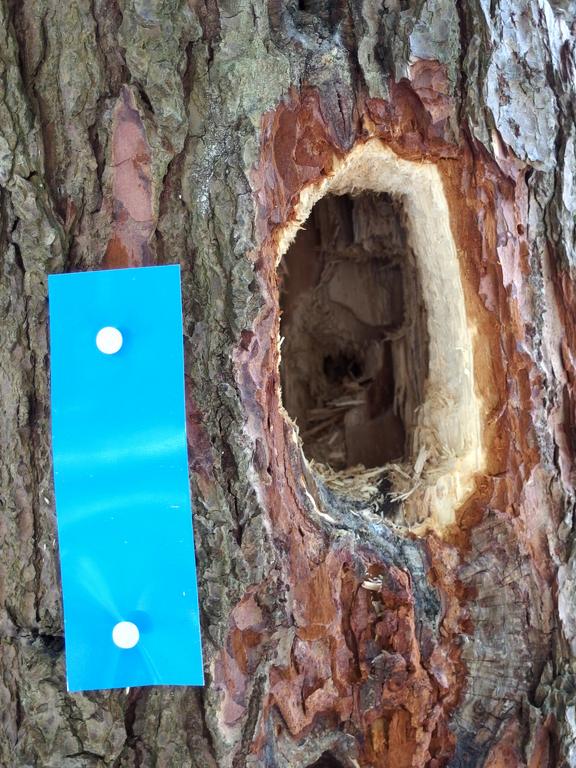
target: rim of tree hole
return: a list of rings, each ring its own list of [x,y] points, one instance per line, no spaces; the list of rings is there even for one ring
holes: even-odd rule
[[[368,495],[385,486],[391,499],[402,502],[403,521],[413,525],[426,520],[442,527],[453,522],[455,510],[473,490],[473,478],[486,465],[482,436],[483,407],[474,384],[474,326],[467,315],[458,256],[450,226],[449,211],[440,175],[434,163],[403,160],[376,139],[354,148],[321,183],[307,187],[300,196],[294,219],[283,228],[278,243],[280,326],[279,336],[282,403],[286,414],[298,430],[306,458],[327,485],[343,495]]]

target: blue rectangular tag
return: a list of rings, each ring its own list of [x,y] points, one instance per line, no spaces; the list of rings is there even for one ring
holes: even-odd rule
[[[179,265],[56,275],[49,276],[52,427],[54,471],[64,609],[67,684],[70,691],[150,685],[203,685],[203,675],[185,426],[182,320]]]

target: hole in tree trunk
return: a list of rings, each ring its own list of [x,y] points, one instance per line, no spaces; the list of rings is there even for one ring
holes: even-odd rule
[[[449,206],[440,170],[433,162],[404,160],[376,138],[356,146],[334,166],[330,174],[301,191],[292,216],[275,235],[281,287],[281,335],[285,340],[279,355],[284,407],[298,425],[307,457],[321,463],[315,467],[328,486],[341,493],[369,500],[389,488],[394,499],[402,502],[401,518],[411,526],[430,516],[440,527],[454,522],[455,509],[475,488],[474,477],[486,464],[483,442],[483,409],[474,378],[474,345],[487,349],[477,335],[473,313],[468,315],[459,257],[452,231]],[[358,463],[374,469],[359,470]]]
[[[401,203],[385,193],[366,192],[359,195],[327,195],[318,201],[281,262],[281,335],[284,339],[281,357],[281,375],[284,406],[299,428],[306,457],[339,471],[361,464],[368,469],[404,459],[410,452],[410,438],[414,427],[416,408],[422,402],[428,367],[428,340],[425,311],[413,254],[408,244],[404,213]]]
[[[324,752],[316,762],[315,762],[306,768],[343,768],[342,764],[329,752]]]

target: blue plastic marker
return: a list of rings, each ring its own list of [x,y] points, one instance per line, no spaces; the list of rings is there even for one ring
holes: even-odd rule
[[[54,471],[64,609],[67,682],[70,691],[152,685],[203,685],[203,673],[186,441],[180,274],[178,265],[55,275],[49,276],[52,426]]]

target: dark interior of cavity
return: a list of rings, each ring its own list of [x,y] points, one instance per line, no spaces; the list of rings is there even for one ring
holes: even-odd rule
[[[409,452],[416,408],[421,403],[428,362],[428,347],[424,307],[401,203],[384,194],[365,193],[355,196],[326,196],[318,202],[280,263],[281,338],[281,376],[284,406],[298,426],[307,458],[340,470],[361,464],[369,468],[404,459]]]
[[[342,764],[329,752],[324,752],[318,760],[307,768],[343,768]]]

